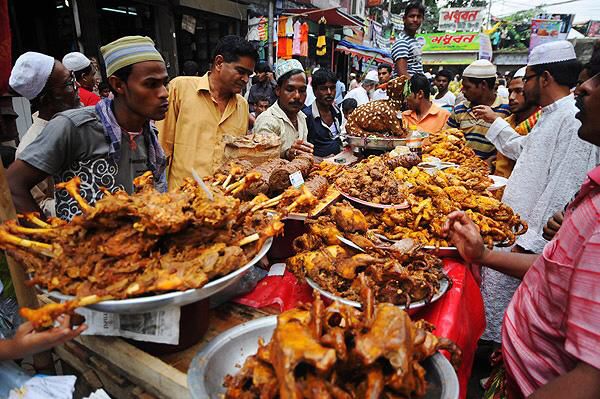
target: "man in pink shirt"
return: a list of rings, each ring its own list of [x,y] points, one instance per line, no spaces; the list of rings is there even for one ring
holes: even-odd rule
[[[450,214],[445,229],[465,260],[474,266],[473,271],[477,273],[481,264],[522,280],[505,314],[503,326],[502,356],[505,370],[504,386],[491,392],[501,398],[600,398],[600,165],[590,171],[579,192],[567,208],[562,225],[551,242],[546,245],[541,255],[492,251],[485,248],[477,227],[462,211]],[[592,61],[592,76],[575,91],[577,107],[581,110],[576,116],[582,123],[577,135],[583,140],[600,147],[600,54],[595,54]]]

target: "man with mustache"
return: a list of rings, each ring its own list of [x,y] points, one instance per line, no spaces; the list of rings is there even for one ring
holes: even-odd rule
[[[313,144],[307,142],[308,132],[305,114],[301,112],[306,99],[307,81],[303,66],[298,60],[292,59],[279,62],[275,68],[275,76],[277,83],[275,90],[278,100],[255,120],[254,134],[274,134],[281,139],[280,151],[280,157],[290,160],[301,154],[313,154]]]
[[[465,261],[476,265],[485,264],[501,272],[523,279],[504,316],[502,348],[502,364],[495,371],[485,397],[519,398],[524,397],[540,399],[559,398],[600,398],[600,298],[596,284],[600,275],[600,166],[594,165],[589,171],[577,194],[566,210],[562,226],[550,243],[545,246],[541,255],[501,252],[485,248],[477,227],[463,212],[453,212],[444,227]],[[582,122],[578,130],[569,132],[598,149],[600,145],[600,53],[592,58],[591,77],[575,90],[577,110],[576,118]],[[526,76],[541,72],[528,66]],[[545,107],[538,125],[543,122]]]
[[[56,115],[41,132],[19,155],[7,172],[7,178],[17,213],[41,212],[31,193],[30,189],[49,176],[53,176],[56,183],[67,181],[78,175],[85,184],[85,190],[81,190],[82,197],[91,205],[104,196],[104,189],[111,191],[124,190],[130,193],[134,190],[133,179],[151,170],[158,190],[166,190],[165,170],[166,159],[157,138],[156,131],[149,121],[163,119],[168,107],[168,93],[165,86],[169,78],[163,59],[150,38],[139,36],[127,36],[101,47],[110,86],[115,96],[114,100],[104,98],[94,106],[65,111]],[[57,216],[65,220],[70,220],[81,211],[72,197],[64,190],[56,190],[55,195]]]
[[[486,107],[474,107],[475,116],[492,123],[485,137],[503,154],[516,162],[501,199],[528,223],[528,231],[517,238],[513,252],[541,253],[547,243],[543,236],[543,229],[547,220],[557,211],[562,209],[576,193],[586,176],[586,172],[598,164],[600,157],[598,148],[578,138],[576,133],[581,123],[574,118],[577,110],[571,89],[576,83],[580,68],[573,46],[568,41],[557,41],[537,46],[532,50],[523,80],[525,99],[543,108],[538,122],[528,135],[523,136],[518,133],[502,118],[495,118]],[[487,267],[483,271],[482,292],[484,299],[487,326],[482,339],[501,342],[500,328],[505,310],[520,281]]]
[[[225,147],[224,135],[243,136],[248,132],[249,118],[249,104],[240,93],[247,84],[258,60],[258,53],[252,44],[238,36],[231,35],[221,38],[214,49],[210,71],[201,77],[195,76],[179,76],[169,82],[169,108],[164,119],[157,123],[160,141],[169,159],[168,183],[170,189],[179,187],[185,177],[191,177],[191,172],[194,168],[201,176],[211,175],[223,162]]]
[[[340,135],[343,116],[339,109],[335,106],[336,84],[337,79],[333,72],[325,68],[321,68],[313,74],[311,83],[316,99],[310,106],[305,107],[302,111],[307,116],[308,142],[314,144],[314,155],[322,158],[339,153],[341,149],[341,144]]]

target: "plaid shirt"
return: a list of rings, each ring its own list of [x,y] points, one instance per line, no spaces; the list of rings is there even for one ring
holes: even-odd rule
[[[570,371],[581,361],[600,369],[600,284],[600,187],[600,165],[590,172],[578,195],[567,209],[562,226],[554,238],[544,249],[543,253],[530,268],[513,298],[504,318],[503,337],[503,354],[507,371],[524,396],[528,396],[546,383]]]

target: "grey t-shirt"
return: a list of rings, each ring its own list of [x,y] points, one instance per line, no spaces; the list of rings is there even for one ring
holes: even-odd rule
[[[104,187],[113,192],[120,189],[132,193],[134,189],[133,179],[149,170],[147,151],[148,132],[137,136],[135,140],[136,148],[132,150],[126,135],[122,136],[120,161],[116,163],[109,154],[109,144],[104,132],[104,128],[92,106],[67,111],[57,114],[30,145],[25,148],[17,158],[54,177],[55,183],[65,182],[76,176],[81,178],[81,196],[92,205],[104,195],[99,187]],[[82,211],[65,190],[55,190],[56,213],[61,219],[70,220]]]

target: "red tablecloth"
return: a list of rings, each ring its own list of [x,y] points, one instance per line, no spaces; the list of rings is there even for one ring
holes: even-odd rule
[[[457,372],[460,385],[460,398],[465,398],[477,343],[485,327],[485,321],[483,303],[479,287],[469,270],[460,262],[450,259],[444,259],[444,269],[452,282],[452,286],[442,298],[424,308],[411,311],[411,317],[416,320],[425,319],[436,326],[435,334],[453,340],[463,351],[462,362]],[[299,303],[312,301],[312,291],[306,283],[300,282],[287,270],[283,276],[268,276],[261,280],[255,289],[249,293],[233,300],[238,303],[257,308],[275,305],[279,305],[281,311],[296,307]]]

